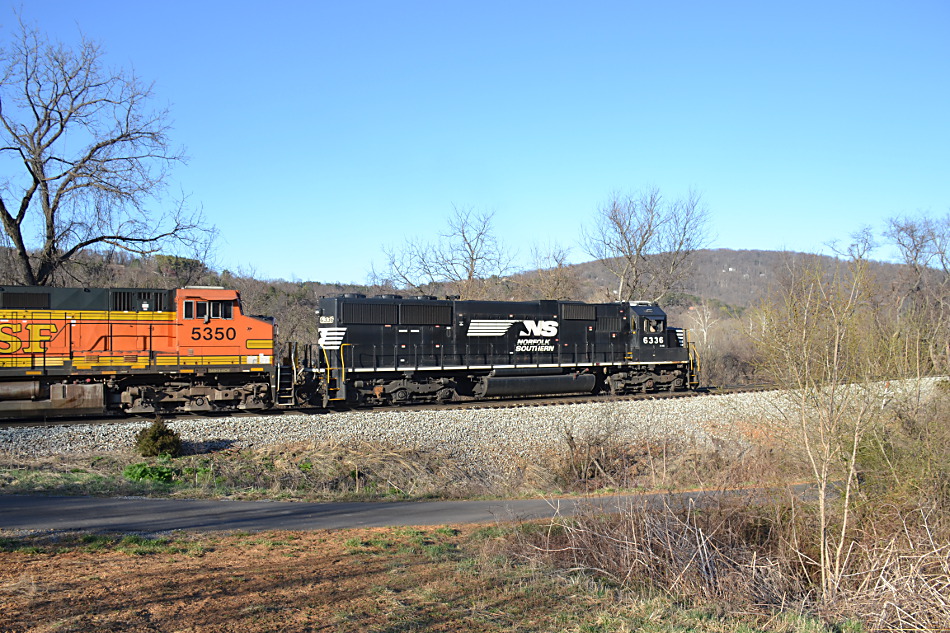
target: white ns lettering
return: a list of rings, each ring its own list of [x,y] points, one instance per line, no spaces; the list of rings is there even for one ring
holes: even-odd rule
[[[553,337],[557,335],[558,331],[558,325],[557,321],[544,321],[524,320],[523,323],[525,330],[520,333],[520,336]]]

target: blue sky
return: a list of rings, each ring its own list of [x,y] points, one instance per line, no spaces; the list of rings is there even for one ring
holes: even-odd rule
[[[586,260],[577,235],[611,194],[656,186],[669,198],[700,191],[711,213],[712,247],[823,252],[827,243],[898,214],[950,212],[950,2],[925,2],[493,2],[130,2],[39,0],[9,3],[0,23],[4,40],[15,23],[14,8],[57,40],[77,43],[79,31],[103,44],[110,64],[134,68],[172,108],[175,140],[186,147],[191,160],[174,172],[173,188],[186,190],[221,232],[216,266],[251,271],[264,278],[364,282],[372,264],[381,265],[380,247],[414,236],[435,240],[453,206],[494,212],[498,236],[527,260],[532,243],[558,242],[572,248],[572,261]]]

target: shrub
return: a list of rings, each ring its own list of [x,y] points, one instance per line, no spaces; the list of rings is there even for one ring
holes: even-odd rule
[[[146,480],[164,483],[169,483],[173,481],[176,472],[171,467],[158,465],[154,466],[144,463],[128,465],[123,471],[123,476],[132,481],[139,481]]]
[[[182,444],[179,434],[165,424],[164,420],[157,418],[150,426],[139,431],[136,437],[136,449],[144,457],[161,455],[166,454],[174,457],[180,454]]]

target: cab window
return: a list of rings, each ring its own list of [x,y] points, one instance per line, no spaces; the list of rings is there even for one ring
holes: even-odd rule
[[[197,319],[201,320],[212,319],[233,319],[233,303],[230,301],[202,301],[186,300],[184,303],[184,319]]]
[[[643,328],[644,332],[649,333],[662,333],[664,330],[664,320],[660,319],[643,318]]]
[[[211,312],[211,318],[230,319],[232,318],[232,301],[215,301],[210,302]]]

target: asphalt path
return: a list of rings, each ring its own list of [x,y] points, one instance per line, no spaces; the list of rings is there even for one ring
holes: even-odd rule
[[[193,532],[338,529],[359,527],[414,526],[503,522],[569,516],[581,509],[616,511],[636,505],[706,505],[736,495],[763,496],[759,491],[696,491],[683,493],[549,499],[469,501],[369,502],[304,503],[300,502],[206,500],[178,500],[131,497],[119,498],[0,495],[0,531],[63,531],[151,533],[181,530]]]

